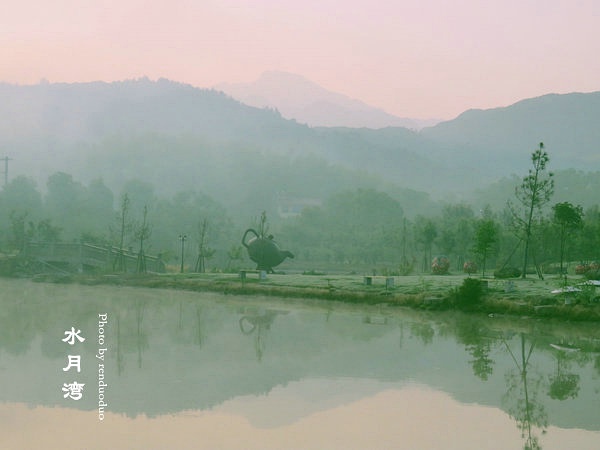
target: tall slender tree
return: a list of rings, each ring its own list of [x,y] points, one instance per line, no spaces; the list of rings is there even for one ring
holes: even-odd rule
[[[198,255],[196,261],[195,268],[195,272],[202,273],[206,271],[205,263],[207,259],[213,256],[215,252],[215,250],[208,247],[208,236],[209,224],[206,218],[198,223]]]
[[[113,270],[125,272],[126,268],[124,252],[124,241],[126,232],[129,225],[127,218],[130,207],[130,200],[128,194],[124,193],[121,198],[120,213],[119,211],[118,220],[120,223],[120,236],[118,253],[113,264]]]
[[[553,173],[546,170],[547,165],[549,161],[549,157],[547,153],[544,149],[544,144],[540,143],[538,148],[531,154],[531,159],[533,167],[523,179],[521,184],[515,188],[515,194],[516,198],[523,208],[521,212],[517,211],[515,207],[509,203],[510,210],[511,210],[516,227],[525,246],[523,260],[522,278],[526,278],[526,274],[534,221],[536,214],[540,214],[542,207],[550,201],[554,191],[554,186]]]
[[[137,273],[146,273],[146,259],[144,247],[144,242],[150,237],[151,233],[151,227],[148,222],[147,218],[147,214],[148,210],[147,205],[144,205],[143,214],[143,219],[141,224],[135,227],[135,238],[139,240],[139,248],[137,262]]]

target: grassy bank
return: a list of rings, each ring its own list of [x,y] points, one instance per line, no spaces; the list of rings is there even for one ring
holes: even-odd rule
[[[72,282],[90,285],[116,285],[196,291],[209,291],[232,295],[262,295],[286,298],[307,298],[337,301],[348,303],[383,304],[433,310],[438,309],[465,309],[476,313],[513,315],[523,317],[550,317],[576,321],[600,321],[600,304],[596,301],[600,292],[595,292],[593,287],[578,293],[560,294],[551,294],[552,290],[559,287],[563,281],[555,278],[540,280],[535,278],[506,280],[486,279],[481,283],[482,288],[475,299],[467,305],[456,300],[465,293],[461,288],[467,277],[463,275],[450,275],[442,276],[428,275],[396,276],[386,281],[386,277],[374,277],[369,286],[362,275],[294,274],[269,274],[264,280],[256,273],[247,273],[245,281],[237,274],[212,273],[206,274],[168,274],[155,274],[133,275],[128,274],[47,276],[41,275],[34,277],[34,281]],[[584,280],[572,279],[573,285]],[[469,285],[479,285],[471,279]]]

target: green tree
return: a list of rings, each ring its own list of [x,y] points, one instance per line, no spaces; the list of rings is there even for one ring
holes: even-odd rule
[[[511,204],[509,204],[513,217],[515,225],[525,246],[524,250],[523,263],[522,278],[526,278],[526,274],[534,221],[536,214],[540,214],[543,206],[549,202],[554,190],[553,172],[546,172],[546,167],[549,161],[549,157],[547,153],[544,149],[544,144],[540,143],[539,148],[534,151],[531,156],[533,168],[528,170],[528,175],[524,177],[521,184],[515,188],[515,195],[517,200],[523,208],[521,212],[517,211]]]
[[[30,214],[39,214],[42,208],[42,199],[41,195],[37,189],[36,184],[33,180],[23,176],[19,176],[5,185],[0,193],[0,217],[6,220],[12,211],[19,214],[27,212]]]
[[[2,244],[13,249],[21,249],[26,237],[25,224],[26,219],[34,222],[39,219],[39,215],[42,210],[42,196],[38,191],[34,181],[24,176],[19,176],[14,179],[4,186],[0,192],[0,229],[3,231],[2,236]]]
[[[498,241],[498,227],[493,219],[482,219],[478,224],[475,234],[475,244],[473,249],[474,253],[478,255],[482,264],[482,277],[485,277],[485,272],[487,259],[490,254],[495,248],[495,246]]]
[[[30,228],[30,232],[37,240],[45,242],[56,242],[60,241],[61,228],[53,225],[52,224],[50,219],[40,220],[37,224],[30,222],[29,226]]]
[[[185,234],[191,237],[199,235],[196,231],[204,218],[210,217],[210,236],[211,247],[221,250],[214,258],[220,258],[215,264],[227,265],[225,249],[229,247],[232,242],[239,242],[242,233],[234,233],[233,224],[224,207],[207,194],[189,190],[176,193],[172,199],[161,199],[157,201],[156,208],[153,212],[153,233],[151,241],[154,247],[169,259],[179,252],[180,243],[176,239],[178,234]]]
[[[552,208],[553,210],[553,216],[554,222],[558,225],[559,229],[560,255],[560,274],[563,275],[563,264],[565,253],[566,242],[568,237],[568,232],[579,228],[582,226],[583,214],[583,209],[580,205],[575,206],[568,202],[563,202],[555,204]]]
[[[474,214],[472,208],[465,204],[450,204],[443,207],[440,227],[441,231],[437,243],[443,253],[449,256],[453,255],[452,260],[455,261],[457,270],[462,270],[466,255],[472,246],[474,229]]]
[[[10,215],[10,231],[9,235],[10,237],[8,242],[12,249],[17,249],[21,251],[24,249],[25,243],[27,239],[26,222],[27,212],[19,213],[12,211]]]
[[[133,217],[140,217],[143,213],[144,208],[146,207],[153,211],[156,202],[156,198],[154,186],[147,182],[137,179],[133,179],[128,181],[124,184],[121,192],[127,193],[130,203],[130,212]]]
[[[81,227],[80,231],[83,240],[83,235],[96,242],[106,241],[108,236],[108,231],[114,220],[114,197],[113,193],[104,183],[102,179],[96,179],[91,181],[85,190],[84,196],[83,207],[81,214]]]
[[[388,194],[371,189],[357,189],[355,190],[343,191],[327,199],[322,207],[313,207],[304,209],[299,217],[290,220],[283,225],[282,239],[291,247],[301,249],[303,259],[334,260],[339,263],[345,262],[374,264],[399,258],[401,251],[401,229],[404,218],[403,210],[400,204]]]
[[[47,214],[51,220],[64,230],[65,238],[68,239],[78,238],[81,234],[82,224],[87,216],[81,212],[85,210],[85,201],[86,189],[81,183],[74,181],[72,175],[62,172],[57,172],[49,177],[47,183],[47,193],[45,197],[45,206],[47,210]]]
[[[576,242],[577,254],[579,259],[588,260],[593,260],[598,258],[598,252],[600,248],[600,206],[596,205],[586,210],[583,219],[581,232],[576,235],[577,240]]]
[[[418,217],[415,224],[417,241],[422,245],[424,252],[424,258],[423,271],[428,271],[432,260],[432,251],[433,243],[438,236],[438,232],[436,224],[432,219]]]

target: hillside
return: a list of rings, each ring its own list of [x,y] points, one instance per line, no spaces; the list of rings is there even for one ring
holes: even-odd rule
[[[264,72],[256,81],[250,83],[224,84],[215,85],[215,89],[222,91],[246,104],[260,108],[267,108],[276,109],[286,118],[311,126],[362,128],[378,129],[388,127],[403,127],[411,129],[419,129],[425,126],[435,124],[436,120],[423,120],[408,118],[401,118],[390,114],[378,108],[372,107],[361,101],[330,91],[299,75],[276,71]]]
[[[264,166],[280,157],[293,158],[315,157],[350,170],[358,170],[379,176],[381,168],[387,170],[388,181],[418,189],[427,186],[428,182],[421,174],[434,170],[431,162],[404,144],[388,137],[385,132],[379,136],[366,130],[313,128],[282,118],[277,111],[246,106],[218,91],[200,89],[166,80],[153,81],[142,79],[114,83],[48,84],[29,86],[0,85],[0,145],[14,161],[11,165],[11,173],[32,176],[41,183],[55,170],[67,170],[83,180],[100,177],[112,180],[116,185],[133,176],[165,185],[164,181],[169,178],[168,189],[196,188],[202,180],[194,170],[204,173],[207,164],[212,166],[210,174],[222,182],[229,178],[227,173],[215,173],[215,169],[244,163],[248,168],[250,178],[256,173],[244,159],[262,160]],[[420,139],[417,133],[399,128],[394,135],[417,143]],[[274,183],[272,190],[282,189]]]
[[[310,127],[282,117],[277,111],[247,106],[220,92],[202,89],[162,79],[158,81],[141,79],[113,83],[47,84],[28,86],[0,85],[0,147],[11,159],[9,177],[22,174],[32,177],[42,186],[49,175],[60,169],[85,182],[102,177],[117,192],[126,180],[137,178],[156,185],[158,193],[170,194],[180,189],[201,189],[232,205],[248,208],[266,200],[270,201],[282,192],[302,198],[322,197],[341,189],[365,186],[394,191],[401,189],[424,192],[447,199],[460,199],[506,176],[526,173],[531,152],[541,140],[550,154],[552,170],[571,168],[600,171],[599,141],[600,93],[553,95],[523,101],[508,107],[482,111],[468,111],[455,119],[418,132],[399,127],[379,129]]]
[[[542,141],[551,158],[551,168],[595,170],[600,169],[600,129],[598,125],[600,118],[600,92],[583,94],[579,93],[561,95],[553,94],[521,101],[510,106],[486,110],[469,110],[452,120],[421,131],[421,135],[435,144],[435,158],[450,162],[457,159],[482,167],[494,177],[500,174],[523,173],[528,160],[528,156]]]

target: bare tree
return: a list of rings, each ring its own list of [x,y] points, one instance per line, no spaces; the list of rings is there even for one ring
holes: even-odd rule
[[[121,202],[120,211],[118,217],[120,224],[120,238],[118,252],[116,257],[113,263],[113,270],[124,271],[126,270],[126,267],[124,253],[124,241],[126,232],[129,227],[127,220],[127,216],[129,212],[130,206],[130,200],[128,194],[124,193],[121,198]]]
[[[135,227],[135,238],[140,241],[139,247],[137,263],[137,273],[146,273],[146,258],[144,248],[144,241],[150,237],[151,233],[151,227],[148,223],[147,218],[147,205],[145,205],[143,211],[143,219],[140,225]]]
[[[260,238],[266,238],[269,230],[269,226],[267,220],[266,211],[263,211],[261,214],[260,220],[258,224],[258,234]]]
[[[208,259],[214,255],[215,251],[214,249],[209,248],[207,243],[208,239],[208,234],[209,226],[208,221],[209,220],[205,219],[199,222],[198,229],[198,254],[195,267],[195,272],[204,273],[206,270],[205,264],[205,260]]]

